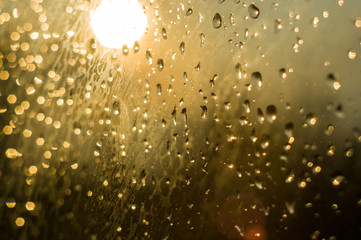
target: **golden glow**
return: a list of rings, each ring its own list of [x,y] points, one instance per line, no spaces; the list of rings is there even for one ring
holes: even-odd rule
[[[99,42],[104,46],[108,48],[122,49],[124,45],[133,46],[134,42],[139,40],[146,29],[147,23],[146,17],[142,8],[138,3],[137,0],[104,0],[95,11],[90,13],[91,19],[90,24]]]

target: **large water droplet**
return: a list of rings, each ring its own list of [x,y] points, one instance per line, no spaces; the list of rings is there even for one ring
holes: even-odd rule
[[[252,4],[248,7],[248,11],[250,15],[250,17],[255,19],[259,17],[260,12],[258,8],[253,4]]]
[[[213,18],[212,24],[213,22],[213,27],[216,28],[216,29],[221,27],[222,25],[222,19],[219,13],[216,13]]]

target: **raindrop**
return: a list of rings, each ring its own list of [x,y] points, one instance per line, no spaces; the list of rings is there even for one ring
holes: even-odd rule
[[[162,93],[162,89],[161,84],[157,84],[157,95],[161,95]]]
[[[343,110],[343,108],[341,104],[340,104],[334,109],[334,113],[336,117],[341,118],[345,118],[345,114]]]
[[[152,63],[152,58],[151,54],[149,50],[147,50],[145,55],[149,63],[150,66]]]
[[[338,186],[343,182],[345,181],[345,177],[341,175],[339,175],[337,176],[332,179],[332,183],[334,186]]]
[[[139,51],[140,47],[138,41],[135,41],[134,44],[134,53],[137,53]]]
[[[158,59],[157,64],[158,70],[161,71],[163,70],[164,66],[163,60],[162,59]]]
[[[329,136],[333,134],[332,133],[334,132],[334,126],[331,124],[329,124],[326,129],[325,132],[325,134]]]
[[[294,124],[291,122],[290,122],[286,124],[285,127],[285,135],[289,138],[293,137],[294,133]]]
[[[237,76],[240,80],[241,79],[243,75],[242,67],[240,63],[237,63],[235,67]]]
[[[361,142],[361,132],[359,128],[354,128],[353,127],[352,132],[355,138],[358,142]]]
[[[231,13],[229,17],[230,22],[232,26],[233,26],[237,25],[235,24],[235,20],[234,13]]]
[[[201,42],[200,40],[200,46],[203,47],[204,45],[205,38],[205,34],[203,33],[200,34],[200,38]]]
[[[259,87],[259,88],[262,87],[262,76],[260,72],[253,72],[251,75],[251,80],[254,84],[255,85]]]
[[[186,13],[186,16],[188,16],[192,15],[193,11],[192,8],[189,8]]]
[[[210,81],[210,87],[213,88],[215,87],[215,83],[218,78],[218,76],[216,73]]]
[[[200,70],[200,63],[199,61],[196,67],[195,66],[195,71],[199,72]]]
[[[202,109],[201,116],[202,119],[206,119],[207,117],[207,107],[205,105],[201,105],[201,111]]]
[[[3,97],[0,95],[0,113],[5,113],[7,110],[7,106],[5,101]]]
[[[129,51],[129,47],[128,49],[127,45],[123,45],[122,51],[124,55],[128,55]]]
[[[348,57],[352,60],[354,60],[355,59],[357,55],[355,51],[350,50],[348,53]]]
[[[185,48],[185,44],[186,43],[182,42],[179,47],[181,53],[184,54]]]
[[[257,120],[258,120],[260,124],[264,124],[263,123],[265,119],[265,118],[261,109],[259,108],[257,108]]]
[[[259,17],[260,12],[258,8],[253,4],[252,4],[248,7],[248,11],[250,15],[250,17],[255,19]]]
[[[167,39],[167,35],[166,30],[165,28],[162,28],[162,35],[163,39],[167,40],[165,39]]]
[[[286,78],[287,77],[287,73],[285,68],[281,68],[280,70],[279,68],[279,72],[281,79],[281,80]]]
[[[262,149],[265,149],[269,147],[270,145],[270,138],[267,134],[263,134],[261,138],[260,139],[260,145]]]
[[[276,107],[273,105],[269,105],[268,107],[267,105],[266,112],[266,118],[269,123],[272,123],[275,119],[276,121],[277,115],[276,117],[277,112]]]
[[[213,18],[212,24],[213,22],[213,27],[216,28],[216,29],[221,27],[222,25],[222,19],[219,13],[216,13]]]
[[[243,103],[243,106],[246,112],[246,113],[250,113],[250,101],[249,100],[245,100]]]
[[[315,125],[317,122],[317,117],[312,113],[308,113],[306,116],[306,123],[311,126]]]
[[[342,86],[341,85],[336,79],[335,76],[331,73],[329,74],[328,74],[327,78],[327,82],[329,86],[335,90],[340,90],[338,89]]]

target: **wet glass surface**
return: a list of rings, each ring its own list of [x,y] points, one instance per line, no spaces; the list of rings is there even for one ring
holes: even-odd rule
[[[107,0],[0,0],[0,229],[1,239],[240,239],[248,240],[297,239],[320,239],[331,240],[358,239],[361,229],[361,162],[360,155],[361,133],[360,110],[361,2],[337,0],[274,1],[204,0],[175,1],[169,0],[123,1],[126,5]],[[100,15],[96,12],[105,1],[110,4]]]

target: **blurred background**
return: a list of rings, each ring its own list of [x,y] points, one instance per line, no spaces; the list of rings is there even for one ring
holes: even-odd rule
[[[361,229],[361,115],[360,111],[361,85],[361,2],[339,0],[257,1],[223,0],[0,0],[0,239],[223,239],[266,240],[281,239],[346,240],[359,238]],[[118,1],[127,2],[124,6],[111,4]]]

